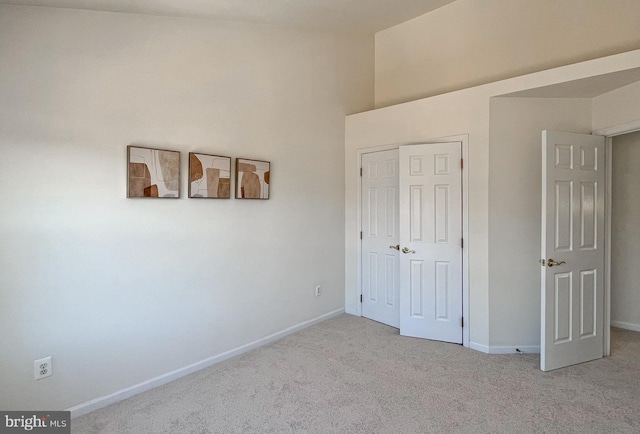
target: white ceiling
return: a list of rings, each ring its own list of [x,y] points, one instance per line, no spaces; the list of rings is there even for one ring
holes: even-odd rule
[[[9,4],[68,8],[115,12],[184,17],[271,24],[290,26],[299,26],[318,30],[341,31],[360,33],[371,33],[390,27],[438,8],[455,0],[0,0],[0,4]]]

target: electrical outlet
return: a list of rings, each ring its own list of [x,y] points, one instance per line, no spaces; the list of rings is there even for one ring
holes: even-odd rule
[[[34,361],[34,379],[39,380],[48,377],[52,375],[52,357],[51,356]]]
[[[317,297],[321,295],[321,284],[320,286],[319,284],[315,286],[315,296]]]

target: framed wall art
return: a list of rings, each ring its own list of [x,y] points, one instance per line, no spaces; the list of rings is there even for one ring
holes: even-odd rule
[[[231,158],[229,157],[198,153],[189,153],[189,190],[188,194],[189,198],[214,198],[229,199],[231,195]]]
[[[236,158],[236,185],[235,190],[237,199],[269,199],[270,187],[270,162],[267,161],[253,160],[241,158]]]
[[[127,177],[127,198],[180,198],[180,155],[179,151],[173,151],[141,147],[130,145],[127,149],[128,172]]]

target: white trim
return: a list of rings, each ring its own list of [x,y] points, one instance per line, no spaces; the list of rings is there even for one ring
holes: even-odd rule
[[[118,391],[80,404],[66,409],[66,411],[70,411],[72,419],[105,407],[133,396],[165,384],[190,374],[209,367],[226,360],[257,348],[271,343],[316,324],[337,316],[345,312],[345,308],[340,308],[310,320],[305,321],[260,339],[225,352],[175,370],[150,379]]]
[[[363,154],[392,150],[404,145],[457,142],[461,142],[461,151],[464,162],[462,172],[462,198],[463,202],[462,235],[465,242],[463,250],[463,262],[462,266],[463,272],[462,282],[463,300],[463,315],[464,319],[463,336],[463,346],[470,347],[470,334],[469,283],[469,181],[469,134],[456,135],[429,139],[425,141],[392,144],[360,149],[357,150],[357,165],[356,172],[359,176]],[[357,284],[357,294],[362,296],[361,258],[362,260],[361,242],[358,241],[356,250],[357,270],[356,274]],[[362,178],[360,176],[356,193],[357,207],[357,233],[362,232],[362,216],[361,203]],[[357,310],[347,309],[347,313],[362,316],[361,302],[357,302]]]
[[[538,345],[505,346],[489,346],[472,342],[471,342],[468,348],[487,354],[540,354],[540,346]],[[520,349],[520,352],[516,351]]]
[[[611,258],[611,237],[612,231],[611,220],[612,190],[612,172],[613,168],[612,163],[612,137],[606,137],[605,142],[605,231],[604,235],[605,239],[604,268],[604,294],[603,308],[604,312],[603,323],[604,330],[603,331],[603,356],[608,357],[611,353],[611,339],[610,335],[611,317]]]
[[[359,316],[361,316],[357,309],[347,308],[345,308],[345,313],[352,315]]]
[[[491,349],[487,346],[482,344],[479,344],[474,342],[470,342],[469,344],[469,348],[483,353],[489,354],[490,350]]]
[[[489,347],[489,354],[540,354],[540,346],[526,346],[493,346]]]
[[[358,155],[358,167],[360,167],[361,159],[362,154],[372,153],[384,151],[388,150],[399,149],[400,146],[411,144],[416,144],[414,143],[396,143],[398,144],[393,144],[377,146],[368,148],[358,149],[357,153]]]
[[[611,326],[623,329],[628,330],[639,332],[640,332],[640,324],[636,324],[619,321],[615,321],[611,320]]]
[[[630,122],[606,128],[598,130],[593,132],[593,134],[602,136],[611,137],[623,134],[634,132],[640,130],[640,120],[636,120]]]
[[[462,156],[463,160],[462,181],[462,195],[463,205],[462,226],[464,243],[463,252],[463,315],[465,327],[463,327],[463,346],[470,346],[470,326],[471,322],[469,300],[469,247],[470,243],[469,228],[469,136],[466,134],[455,137],[462,143]]]

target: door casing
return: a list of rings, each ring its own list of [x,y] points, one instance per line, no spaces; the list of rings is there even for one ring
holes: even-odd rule
[[[610,335],[611,319],[611,314],[610,310],[611,302],[611,221],[612,169],[612,147],[613,137],[634,132],[640,131],[640,120],[635,121],[595,131],[592,133],[606,137],[605,144],[606,163],[605,182],[605,242],[604,265],[605,269],[604,278],[604,316],[603,320],[604,332],[603,336],[604,341],[603,355],[606,357],[611,355],[611,339]]]
[[[357,171],[359,172],[362,158],[362,154],[382,151],[396,149],[404,145],[423,144],[430,144],[452,142],[460,142],[462,145],[462,157],[464,162],[462,170],[462,204],[463,208],[462,219],[462,229],[464,242],[464,246],[462,256],[462,270],[463,274],[462,279],[462,296],[464,325],[463,330],[463,346],[469,347],[470,337],[470,329],[472,322],[469,312],[469,247],[470,243],[469,236],[468,211],[469,207],[468,182],[468,169],[469,165],[468,148],[469,139],[467,134],[435,138],[431,138],[427,140],[416,142],[399,143],[360,149],[357,153]],[[362,270],[361,266],[362,256],[361,244],[358,242],[357,255],[357,284],[359,289],[359,293],[362,294]],[[362,199],[361,181],[357,191],[357,212],[358,236],[362,229],[362,211],[361,207]],[[362,308],[359,302],[357,312],[358,316],[362,316]]]

